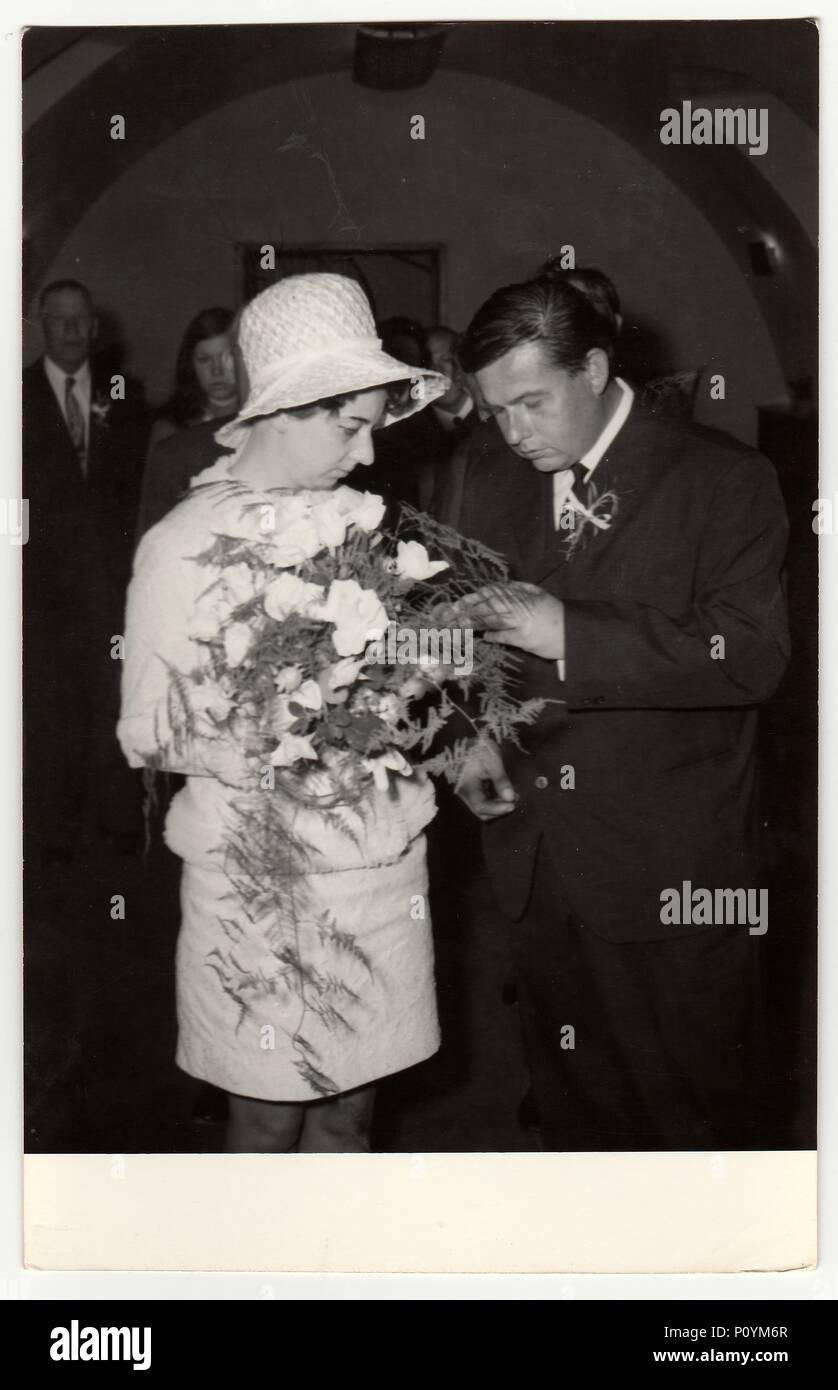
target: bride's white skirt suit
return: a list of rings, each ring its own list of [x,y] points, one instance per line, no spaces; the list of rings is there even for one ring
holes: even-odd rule
[[[208,488],[193,492],[145,536],[138,550],[127,605],[122,711],[117,735],[130,765],[139,769],[154,758],[169,770],[187,775],[186,786],[172,800],[165,827],[166,844],[183,860],[181,888],[182,917],[177,947],[178,1066],[186,1072],[233,1093],[271,1101],[307,1101],[350,1090],[429,1058],[439,1047],[424,830],[436,811],[432,785],[415,777],[392,778],[389,791],[372,790],[361,806],[347,809],[352,834],[338,828],[331,818],[285,798],[295,841],[305,849],[305,872],[286,884],[286,911],[259,913],[236,891],[231,875],[228,832],[248,797],[283,796],[282,791],[241,792],[212,773],[217,753],[212,741],[195,736],[175,754],[169,713],[170,667],[186,674],[202,664],[203,649],[187,635],[196,602],[215,576],[192,559],[212,544],[219,519]],[[218,464],[194,483],[217,476]]]

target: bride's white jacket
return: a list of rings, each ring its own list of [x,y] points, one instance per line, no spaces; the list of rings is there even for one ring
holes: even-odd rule
[[[150,764],[187,776],[187,786],[173,799],[166,825],[166,840],[172,850],[190,864],[209,864],[223,834],[230,803],[269,793],[243,790],[247,766],[237,749],[214,738],[175,738],[170,719],[170,667],[186,675],[204,663],[205,648],[187,634],[199,599],[213,579],[213,571],[193,559],[211,545],[220,525],[212,488],[195,490],[145,535],[138,549],[127,599],[121,713],[116,734],[129,764],[136,769]],[[392,778],[388,792],[372,788],[360,808],[345,808],[353,833],[344,833],[332,820],[286,796],[288,822],[314,873],[391,863],[398,859],[435,815],[435,797],[431,781],[415,776]],[[218,464],[195,479],[195,485],[220,478]]]

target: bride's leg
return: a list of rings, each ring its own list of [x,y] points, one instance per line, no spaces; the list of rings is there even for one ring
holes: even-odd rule
[[[376,1088],[368,1086],[324,1100],[307,1104],[297,1151],[304,1153],[351,1152],[370,1152],[369,1138]]]
[[[230,1094],[228,1123],[225,1138],[224,1153],[296,1152],[306,1106],[300,1103],[272,1102]]]

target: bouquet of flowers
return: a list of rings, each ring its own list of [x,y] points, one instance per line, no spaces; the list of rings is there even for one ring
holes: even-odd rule
[[[507,577],[506,565],[495,553],[407,507],[393,531],[383,528],[385,506],[381,498],[344,487],[331,491],[258,494],[229,478],[201,484],[212,510],[212,544],[190,559],[206,573],[206,584],[191,614],[188,632],[199,652],[194,670],[169,669],[167,735],[146,758],[153,804],[153,773],[194,740],[215,752],[205,761],[233,788],[217,847],[231,905],[218,914],[207,962],[238,1011],[237,1032],[246,1019],[269,1016],[289,1037],[299,1072],[313,1096],[331,1095],[338,1089],[322,1045],[324,1037],[352,1028],[351,1014],[377,969],[338,912],[317,907],[306,875],[317,864],[320,841],[343,846],[348,857],[378,853],[388,826],[386,800],[401,779],[438,772],[456,784],[473,739],[516,739],[518,728],[536,720],[543,701],[516,701],[513,685],[517,656],[469,630],[440,628],[437,621],[466,594]],[[454,716],[462,722],[456,738],[450,728],[440,750],[432,750],[437,737]]]
[[[467,749],[474,738],[515,739],[517,727],[535,721],[543,701],[516,701],[510,690],[517,658],[508,650],[483,640],[471,630],[439,628],[438,618],[466,592],[506,577],[506,563],[491,551],[408,507],[392,534],[382,529],[385,505],[381,498],[343,486],[335,491],[276,494],[276,503],[253,500],[253,492],[232,481],[214,487],[223,506],[213,545],[192,559],[207,570],[209,580],[192,617],[189,636],[199,644],[203,659],[193,672],[171,672],[169,721],[176,735],[223,741],[241,750],[252,786],[270,790],[278,785],[295,799],[324,808],[361,800],[371,784],[386,790],[390,774],[409,776],[418,768],[458,781]],[[456,712],[466,733],[429,757],[435,737]],[[431,541],[441,558],[432,558],[416,533]]]

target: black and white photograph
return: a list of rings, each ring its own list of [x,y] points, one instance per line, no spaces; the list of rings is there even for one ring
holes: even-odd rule
[[[20,547],[23,581],[24,1133],[27,1156],[101,1155],[117,1166],[138,1155],[463,1155],[795,1154],[817,1148],[818,544],[838,523],[818,484],[818,22],[812,19],[511,20],[32,26],[23,31],[22,500],[4,503],[7,540]]]

